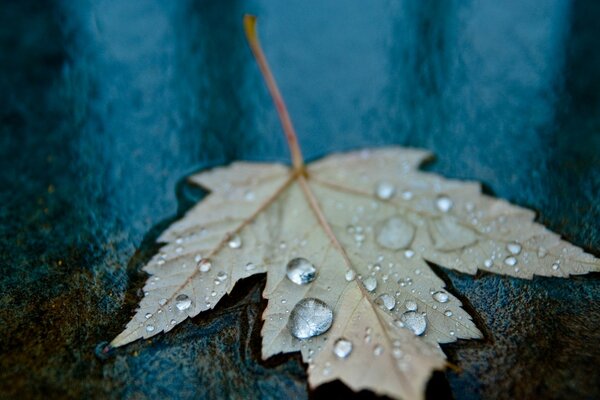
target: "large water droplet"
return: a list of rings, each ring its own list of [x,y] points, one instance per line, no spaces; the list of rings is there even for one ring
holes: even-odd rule
[[[304,258],[294,258],[288,262],[287,267],[287,276],[289,280],[296,284],[300,285],[304,285],[309,283],[313,281],[316,277],[316,269],[314,265]]]
[[[238,234],[234,234],[229,238],[228,245],[229,247],[233,249],[237,249],[241,247],[242,246],[242,242],[241,238]]]
[[[377,287],[377,285],[378,283],[376,278],[372,276],[370,276],[365,279],[364,278],[363,284],[366,289],[370,292],[374,291]]]
[[[448,302],[449,298],[448,294],[446,292],[440,291],[438,291],[432,294],[433,299],[437,301],[437,302],[444,303]]]
[[[425,331],[427,327],[427,322],[426,317],[422,314],[415,311],[407,311],[400,316],[400,320],[406,328],[410,329],[415,335],[422,335]]]
[[[395,189],[394,185],[388,182],[380,182],[376,187],[376,188],[375,192],[377,197],[382,200],[387,200],[393,197],[395,193],[396,189]]]
[[[376,304],[388,310],[392,310],[395,306],[396,305],[396,301],[394,297],[386,293],[381,295],[376,299]]]
[[[403,218],[399,216],[395,216],[390,218],[378,226],[376,237],[377,243],[382,247],[393,250],[398,250],[409,246],[413,239],[415,231],[415,227]]]
[[[287,326],[291,334],[298,339],[307,339],[325,333],[331,327],[333,320],[333,311],[328,305],[319,299],[311,298],[306,298],[299,301],[294,307],[290,314]]]
[[[211,260],[207,258],[202,258],[198,264],[198,269],[202,272],[207,272],[211,270],[212,264]]]
[[[449,211],[453,206],[453,201],[448,196],[444,195],[439,195],[441,196],[438,196],[435,202],[436,207],[439,211],[444,212],[444,213]]]
[[[512,243],[508,243],[506,247],[509,252],[514,255],[516,255],[520,254],[522,247],[521,245],[515,242],[510,242]]]
[[[192,302],[192,301],[188,295],[184,294],[181,294],[176,297],[176,306],[178,310],[183,311],[187,309],[191,306]]]
[[[344,338],[338,338],[334,344],[333,349],[334,354],[339,358],[344,359],[342,358],[347,358],[351,353],[353,349],[353,345],[352,342]]]

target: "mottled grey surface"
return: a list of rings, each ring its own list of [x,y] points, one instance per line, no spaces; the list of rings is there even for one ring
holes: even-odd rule
[[[246,280],[213,311],[189,320],[168,334],[121,348],[105,360],[95,357],[95,346],[119,334],[136,306],[145,277],[140,268],[158,247],[152,243],[162,229],[203,195],[184,181],[191,172],[237,159],[287,161],[287,151],[275,111],[241,32],[242,13],[258,13],[263,45],[288,104],[307,158],[314,159],[333,151],[391,144],[422,147],[437,153],[438,159],[427,168],[450,177],[481,180],[489,192],[537,211],[541,222],[596,255],[600,254],[600,9],[596,1],[304,1],[65,1],[4,1],[0,12],[0,398],[321,398],[346,390],[339,384],[330,384],[310,393],[306,387],[304,367],[296,354],[260,361],[261,277]],[[445,347],[450,360],[461,370],[436,374],[429,387],[429,397],[482,398],[600,398],[600,278],[598,274],[570,279],[537,279],[526,281],[486,274],[471,277],[440,269],[436,270],[466,304],[486,338],[480,341],[462,341]]]

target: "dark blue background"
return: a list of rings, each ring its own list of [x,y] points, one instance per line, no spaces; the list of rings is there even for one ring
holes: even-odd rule
[[[306,158],[314,159],[334,151],[392,144],[428,148],[439,158],[426,168],[450,177],[482,181],[488,192],[539,212],[539,221],[598,256],[600,249],[600,7],[596,1],[539,0],[533,1],[169,1],[3,1],[0,12],[0,398],[112,398],[325,397],[344,388],[336,383],[308,393],[303,365],[296,354],[260,361],[261,276],[241,283],[236,291],[213,311],[191,319],[167,335],[125,347],[103,361],[94,355],[96,345],[118,334],[136,307],[145,276],[139,269],[158,247],[153,243],[160,231],[203,195],[184,181],[194,171],[238,159],[287,162],[288,154],[276,113],[242,35],[241,18],[246,11],[260,15],[259,30],[265,50],[288,104]],[[460,370],[436,374],[428,389],[431,396],[465,398],[600,398],[600,281],[597,274],[567,280],[538,278],[526,281],[486,274],[470,277],[438,269],[455,294],[461,297],[486,337],[481,341],[461,342],[443,347]]]

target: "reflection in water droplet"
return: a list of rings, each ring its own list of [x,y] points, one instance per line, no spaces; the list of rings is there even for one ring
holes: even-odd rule
[[[328,305],[319,299],[311,298],[306,298],[299,301],[294,307],[290,314],[287,326],[291,334],[298,339],[307,339],[324,333],[330,328],[333,321],[333,311]]]
[[[376,304],[387,309],[387,310],[391,310],[395,307],[396,303],[396,302],[395,298],[390,295],[386,293],[381,295],[376,299]]]
[[[356,275],[354,271],[355,270],[350,269],[346,272],[345,277],[346,281],[348,281],[349,282],[354,280]]]
[[[372,276],[368,276],[363,282],[364,287],[370,292],[374,291],[377,287],[377,285],[378,283],[376,278]]]
[[[396,191],[394,185],[388,182],[380,182],[376,187],[376,188],[375,192],[377,197],[382,200],[387,200],[393,197]]]
[[[416,311],[417,309],[417,304],[415,301],[409,300],[405,302],[405,308],[410,311]]]
[[[211,270],[212,264],[211,260],[207,258],[202,258],[198,264],[198,267],[201,272],[207,272]]]
[[[348,357],[351,353],[353,348],[353,346],[352,342],[344,338],[338,338],[334,344],[333,349],[334,354],[339,358],[343,359]]]
[[[444,303],[448,302],[449,298],[448,294],[446,292],[440,291],[438,291],[432,294],[433,299],[437,301],[437,302]]]
[[[242,246],[242,242],[241,237],[237,234],[235,234],[231,236],[228,243],[228,246],[233,249],[237,249],[241,247]]]
[[[304,285],[309,283],[313,281],[316,277],[316,269],[313,264],[304,258],[294,258],[288,262],[287,267],[287,276],[289,280],[298,285]]]
[[[385,248],[393,250],[397,250],[408,247],[413,239],[415,231],[415,227],[405,219],[399,216],[395,216],[388,219],[377,227],[376,240],[379,245]]]
[[[510,256],[505,258],[504,263],[509,266],[514,266],[516,265],[518,261],[517,260],[514,256]]]
[[[374,347],[374,351],[373,352],[375,356],[381,356],[379,355],[383,354],[384,349],[382,345],[379,344]]]
[[[416,335],[422,335],[425,331],[427,327],[427,321],[426,316],[422,314],[414,311],[407,311],[401,315],[400,320],[406,328],[410,329]]]
[[[176,306],[178,310],[183,311],[187,309],[191,306],[192,302],[188,295],[184,294],[181,294],[176,297]]]
[[[435,202],[437,209],[442,212],[448,212],[453,207],[453,203],[452,199],[445,195],[442,195],[438,196]]]
[[[514,255],[516,255],[520,254],[522,247],[521,245],[515,242],[510,242],[512,243],[508,243],[506,247],[509,252]]]

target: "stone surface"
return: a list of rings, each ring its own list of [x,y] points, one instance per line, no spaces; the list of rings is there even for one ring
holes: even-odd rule
[[[600,7],[594,1],[422,2],[296,1],[150,1],[5,2],[0,10],[0,398],[323,398],[346,389],[336,382],[309,393],[303,366],[296,355],[260,361],[261,277],[245,281],[217,309],[188,321],[168,334],[150,341],[134,343],[101,359],[94,354],[96,346],[119,333],[135,308],[145,276],[139,269],[157,248],[153,242],[163,228],[203,195],[184,181],[191,172],[235,160],[287,160],[287,151],[273,106],[241,33],[242,13],[258,13],[262,42],[288,104],[307,158],[313,159],[334,151],[391,143],[428,148],[439,158],[427,168],[450,177],[483,181],[489,192],[539,212],[539,221],[598,256],[600,249],[600,53]],[[462,341],[445,347],[450,360],[460,370],[437,373],[428,388],[429,397],[482,398],[600,398],[600,280],[598,274],[570,279],[538,279],[525,281],[486,274],[470,277],[438,269],[453,293],[461,297],[486,337],[481,341]]]

